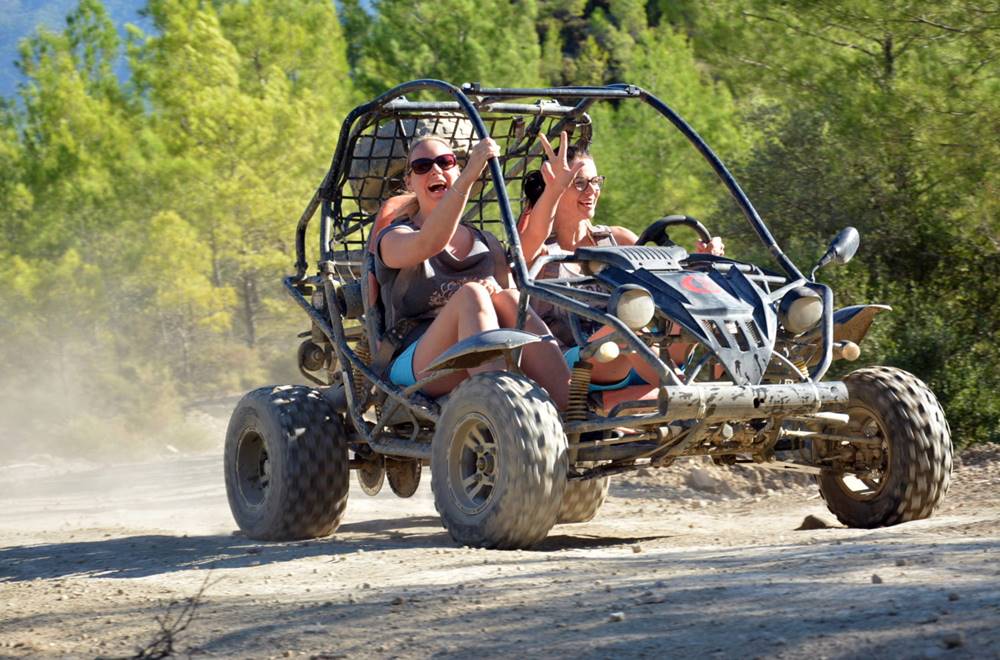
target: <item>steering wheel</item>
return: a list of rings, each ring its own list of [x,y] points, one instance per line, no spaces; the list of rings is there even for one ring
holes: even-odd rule
[[[670,239],[667,231],[669,227],[678,226],[686,226],[695,231],[701,241],[706,244],[711,242],[711,235],[703,224],[695,218],[684,215],[669,215],[655,221],[646,228],[639,237],[636,244],[643,245],[651,241],[660,246],[672,246],[676,244]]]

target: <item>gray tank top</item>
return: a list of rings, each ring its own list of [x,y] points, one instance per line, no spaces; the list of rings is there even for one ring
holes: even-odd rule
[[[445,250],[415,266],[402,269],[395,269],[388,266],[381,260],[380,241],[385,235],[401,226],[418,229],[409,218],[403,218],[394,222],[380,233],[377,239],[375,255],[375,274],[380,286],[380,294],[385,310],[385,326],[388,333],[409,322],[413,326],[419,326],[421,321],[430,321],[461,286],[469,282],[484,282],[497,277],[497,265],[505,260],[502,248],[496,238],[474,227],[466,225],[474,234],[473,247],[463,259],[458,259]],[[405,343],[412,343],[417,337],[409,336]],[[406,330],[402,334],[415,334]]]
[[[562,348],[576,346],[567,312],[563,309],[541,300],[532,300],[532,306],[549,328]],[[562,263],[549,263],[542,268],[537,279],[554,279],[580,276],[579,272],[571,269]],[[591,236],[596,246],[615,246],[617,243],[608,226],[600,225],[592,227]],[[546,254],[565,254],[568,252],[561,248],[554,233],[544,243]],[[582,332],[586,337],[597,331],[600,326],[593,322],[580,318]]]

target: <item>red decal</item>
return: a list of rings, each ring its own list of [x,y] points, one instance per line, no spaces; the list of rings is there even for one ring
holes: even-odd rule
[[[693,275],[688,275],[683,278],[680,285],[685,289],[693,293],[700,294],[714,294],[721,293],[722,289],[706,276],[698,274]]]

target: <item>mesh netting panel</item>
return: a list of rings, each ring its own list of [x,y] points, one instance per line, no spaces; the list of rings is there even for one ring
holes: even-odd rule
[[[333,250],[355,251],[364,249],[370,228],[381,205],[387,198],[405,192],[404,178],[409,144],[420,136],[433,134],[447,139],[463,167],[471,148],[477,141],[473,125],[464,114],[450,111],[398,112],[371,120],[369,124],[355,133],[348,149],[351,155],[349,168],[333,198]],[[481,115],[489,133],[501,149],[501,163],[507,192],[515,217],[522,207],[521,191],[525,174],[541,166],[543,151],[536,134],[543,132],[550,136],[559,131],[556,125],[562,118],[523,114],[486,114]],[[463,219],[504,239],[497,198],[488,167],[472,189]],[[590,121],[584,114],[576,123],[570,121],[564,127],[572,136],[576,126]]]

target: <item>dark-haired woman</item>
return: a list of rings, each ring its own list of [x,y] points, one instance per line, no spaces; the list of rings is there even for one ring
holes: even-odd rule
[[[411,143],[405,182],[413,197],[407,216],[398,219],[376,236],[375,251],[376,276],[386,310],[386,328],[405,328],[408,343],[390,366],[389,380],[406,387],[430,374],[425,369],[438,356],[459,341],[483,331],[515,325],[517,313],[517,291],[506,288],[509,278],[505,258],[497,241],[480,230],[460,222],[471,188],[483,171],[489,159],[500,153],[493,139],[483,139],[471,149],[465,170],[461,169],[447,139],[435,136],[426,136]],[[552,339],[525,346],[521,362],[525,373],[547,390],[559,409],[565,407],[570,370],[552,367],[555,361],[562,362],[558,345]],[[422,390],[432,396],[444,395],[469,375],[498,368],[491,363],[433,381]],[[531,315],[525,328],[540,335],[548,335],[548,330],[537,316]]]
[[[529,264],[543,254],[571,253],[579,246],[630,245],[636,244],[637,236],[627,228],[619,226],[593,225],[592,221],[606,178],[600,175],[591,154],[568,145],[567,134],[562,132],[558,152],[554,150],[544,135],[539,135],[547,157],[539,172],[527,176],[524,187],[526,206],[518,225],[525,259]],[[656,372],[643,360],[629,354],[610,362],[593,364],[591,389],[616,389],[630,385],[659,382]],[[565,315],[551,305],[541,304],[536,307],[566,351],[565,359],[571,368],[579,359],[579,347],[575,347]],[[572,269],[572,265],[551,264],[539,274],[541,279],[580,274],[576,272],[559,272],[560,269]],[[715,237],[708,243],[698,242],[696,251],[724,255],[724,246],[720,238]],[[610,333],[611,329],[606,327],[595,331],[593,339]],[[683,360],[679,353],[674,359]]]

